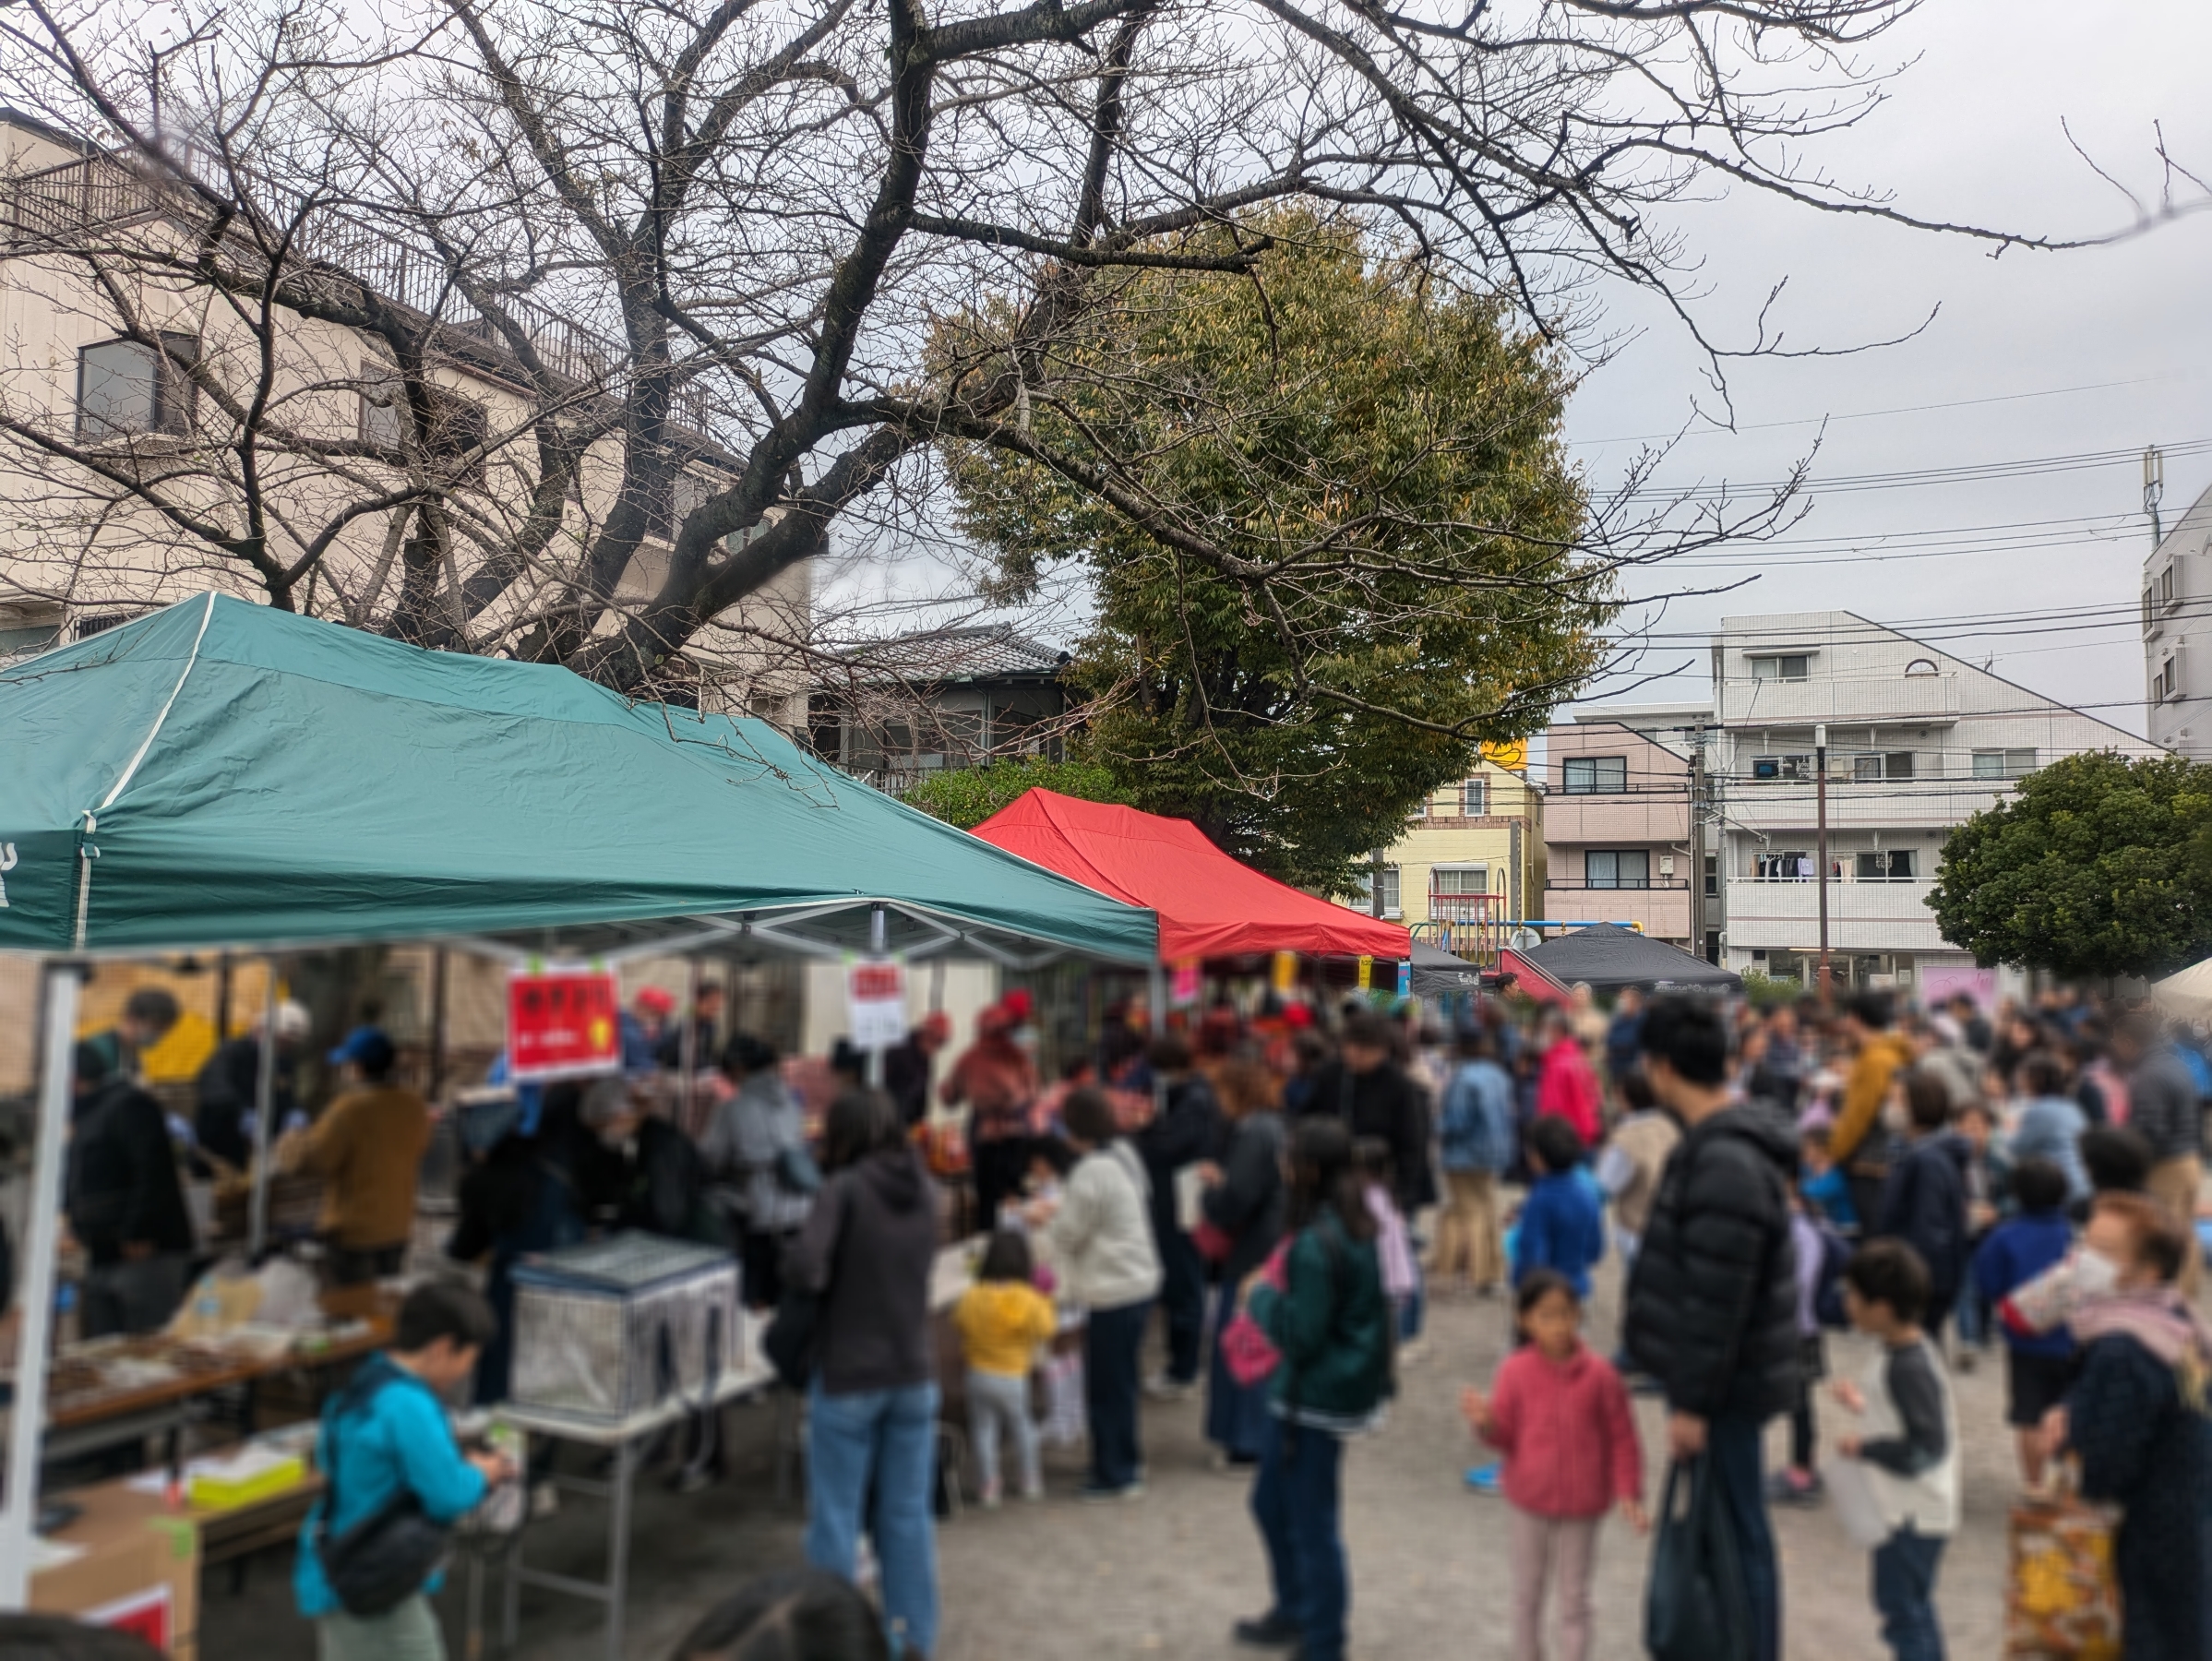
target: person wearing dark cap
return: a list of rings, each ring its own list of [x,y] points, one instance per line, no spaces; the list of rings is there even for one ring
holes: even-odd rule
[[[277,1170],[317,1175],[326,1183],[319,1228],[325,1239],[330,1280],[335,1286],[360,1285],[399,1273],[414,1220],[418,1170],[432,1132],[428,1108],[419,1094],[394,1082],[398,1053],[389,1037],[375,1026],[357,1027],[328,1058],[344,1069],[349,1086],[310,1128],[285,1135],[275,1151]]]
[[[128,995],[115,1026],[96,1034],[84,1042],[101,1052],[109,1073],[136,1079],[141,1073],[141,1052],[160,1043],[180,1020],[180,1007],[174,996],[162,986],[141,986]]]
[[[183,1297],[194,1237],[164,1115],[160,1104],[132,1080],[111,1070],[100,1047],[80,1042],[75,1051],[75,1102],[66,1190],[69,1226],[90,1261],[81,1292],[80,1332],[86,1337],[153,1332],[165,1324]]]

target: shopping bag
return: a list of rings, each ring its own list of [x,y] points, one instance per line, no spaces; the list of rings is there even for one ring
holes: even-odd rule
[[[2115,1661],[2121,1653],[2121,1607],[2112,1554],[2112,1527],[2107,1512],[2074,1497],[2063,1480],[2051,1495],[2023,1498],[2009,1509],[2009,1559],[2005,1609],[2005,1655],[2011,1661]]]
[[[1059,1447],[1073,1446],[1082,1442],[1086,1428],[1086,1416],[1083,1358],[1080,1349],[1051,1355],[1041,1368],[1046,1390],[1046,1405],[1040,1428],[1045,1445]]]
[[[1654,1661],[1750,1661],[1752,1652],[1751,1607],[1732,1525],[1719,1493],[1709,1454],[1670,1464],[1654,1540],[1645,1611],[1645,1646]]]

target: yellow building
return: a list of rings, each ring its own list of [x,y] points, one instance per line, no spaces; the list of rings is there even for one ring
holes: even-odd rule
[[[1446,931],[1461,936],[1446,949],[1463,952],[1471,947],[1465,927],[1540,915],[1545,878],[1540,792],[1525,776],[1486,759],[1477,761],[1465,778],[1434,792],[1407,832],[1384,852],[1381,878],[1382,914],[1414,927],[1417,935],[1442,945]],[[1495,940],[1484,939],[1483,949],[1494,949]]]

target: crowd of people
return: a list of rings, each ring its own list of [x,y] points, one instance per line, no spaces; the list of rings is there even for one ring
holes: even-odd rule
[[[463,1380],[484,1403],[507,1394],[515,1268],[528,1256],[621,1227],[719,1246],[737,1258],[746,1302],[782,1332],[806,1405],[809,1562],[836,1580],[874,1585],[887,1643],[926,1658],[940,1628],[933,1513],[942,1416],[964,1416],[980,1504],[1046,1497],[1030,1375],[1043,1357],[1076,1393],[1088,1458],[1081,1500],[1129,1503],[1146,1495],[1145,1406],[1204,1392],[1203,1428],[1221,1469],[1244,1472],[1271,1600],[1233,1635],[1310,1661],[1342,1661],[1354,1578],[1340,1526],[1345,1448],[1384,1418],[1437,1297],[1497,1299],[1512,1357],[1460,1400],[1481,1456],[1466,1484],[1509,1508],[1516,1657],[1559,1656],[1586,1658],[1601,1522],[1650,1526],[1632,1391],[1661,1399],[1666,1453],[1710,1490],[1736,1547],[1750,1655],[1779,1655],[1783,1591],[1769,1509],[1850,1501],[1880,1519],[1870,1578],[1884,1640],[1906,1661],[1944,1653],[1933,1591],[1960,1510],[1959,1421],[1951,1380],[2002,1347],[2022,1483],[2069,1471],[2084,1495],[2121,1505],[2115,1549],[2130,1661],[2206,1655],[2212,1637],[2206,1403],[2212,1338],[2194,1312],[2201,1130],[2212,1074],[2197,1038],[2149,1012],[2067,993],[1985,1011],[1970,999],[1901,1015],[1885,991],[1764,1008],[1637,992],[1548,1007],[1483,996],[1442,1024],[1357,998],[1335,1010],[1276,998],[1190,1011],[1158,1033],[1130,1010],[1044,1081],[1028,993],[1014,990],[984,1011],[965,1048],[931,1015],[879,1069],[842,1046],[813,1104],[771,1045],[649,987],[624,1015],[621,1074],[516,1091],[513,1107],[471,1152],[447,1253],[477,1268],[484,1296],[435,1281],[408,1299],[392,1348],[333,1405],[327,1433],[340,1490],[303,1539],[299,1598],[334,1657],[437,1654],[424,1595],[365,1617],[345,1608],[318,1565],[330,1542],[402,1488],[449,1517],[509,1472],[490,1453],[414,1446],[423,1403]],[[285,1119],[260,1135],[275,1167],[321,1177],[324,1273],[341,1285],[393,1274],[413,1230],[415,1177],[431,1123],[382,1032],[357,1029],[329,1058],[345,1086],[313,1120],[242,1069],[236,1040],[208,1062],[192,1121],[168,1117],[131,1076],[165,1011],[140,997],[114,1033],[79,1046],[68,1218],[85,1254],[84,1331],[148,1331],[175,1308],[195,1248],[178,1173],[257,1146],[253,1103],[273,1095]],[[955,1206],[945,1190],[967,1190],[965,1225],[983,1237],[972,1282],[939,1334],[929,1272]],[[1589,1330],[1595,1273],[1612,1255],[1623,1275],[1619,1330]],[[1823,1390],[1831,1332],[1871,1338],[1871,1366]],[[940,1394],[939,1336],[961,1346],[959,1404]],[[1764,1469],[1764,1428],[1788,1416],[1789,1459]],[[289,1059],[306,1025],[280,1006],[277,1054]]]

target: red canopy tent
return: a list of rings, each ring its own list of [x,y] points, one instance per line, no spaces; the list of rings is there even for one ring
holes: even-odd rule
[[[1309,895],[1259,873],[1221,851],[1190,822],[1033,789],[974,830],[982,839],[1110,897],[1158,913],[1160,955],[1165,962],[1287,950],[1313,956],[1345,955],[1401,960],[1411,953],[1408,929]]]

